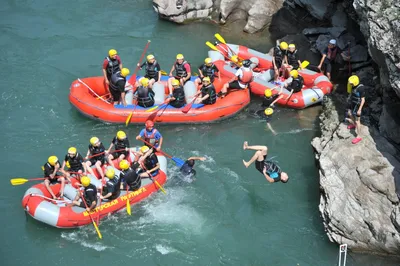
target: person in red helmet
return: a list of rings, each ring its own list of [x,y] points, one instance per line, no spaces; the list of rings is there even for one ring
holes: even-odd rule
[[[140,134],[136,137],[137,141],[141,139],[153,145],[156,151],[160,151],[162,146],[163,141],[163,137],[162,136],[157,129],[154,128],[154,122],[148,119],[145,123],[145,128],[141,130]],[[147,145],[147,143],[144,144]]]

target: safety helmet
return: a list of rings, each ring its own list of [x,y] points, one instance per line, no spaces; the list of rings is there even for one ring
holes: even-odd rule
[[[183,54],[177,54],[176,58],[177,60],[181,59],[185,59],[184,58]]]
[[[204,77],[202,81],[203,82],[210,83],[211,81],[209,77]]]
[[[281,42],[279,46],[281,48],[279,49],[286,50],[288,49],[288,44],[285,42]]]
[[[122,140],[126,138],[126,133],[123,131],[118,131],[117,134],[117,138],[120,140]]]
[[[148,128],[154,127],[154,122],[151,120],[147,120],[145,123],[145,127]]]
[[[110,167],[108,169],[107,167],[106,174],[106,175],[109,179],[113,179],[115,177],[115,173],[114,168]]]
[[[92,137],[90,140],[90,144],[93,146],[97,143],[99,142],[99,138],[95,137]]]
[[[81,179],[81,184],[85,187],[89,186],[90,184],[90,178],[87,176],[82,176]]]
[[[140,149],[141,153],[147,153],[145,152],[149,151],[149,147],[147,146],[142,146]]]
[[[120,160],[119,167],[123,170],[127,170],[130,166],[128,161],[126,160],[122,160],[121,162]]]
[[[70,147],[68,150],[68,154],[76,154],[77,153],[77,149],[74,147]]]
[[[294,78],[298,78],[299,73],[298,72],[297,70],[293,70],[291,71],[290,72],[290,76],[292,76]]]
[[[242,63],[244,67],[250,67],[251,63],[251,61],[247,59],[242,62]]]
[[[146,57],[147,61],[149,61],[155,58],[154,55],[150,54]]]
[[[129,75],[130,72],[128,68],[122,68],[121,72],[121,76],[125,77]]]
[[[58,158],[57,157],[53,155],[54,156],[50,156],[48,159],[48,163],[53,166],[56,166],[54,165],[58,162]]]
[[[264,112],[265,114],[265,115],[269,116],[273,114],[273,112],[274,112],[272,108],[266,108]]]
[[[358,86],[360,81],[359,80],[358,76],[354,75],[353,75],[349,77],[348,82],[350,84],[354,86]]]
[[[264,91],[265,97],[267,97],[268,98],[272,96],[272,90],[271,89],[267,89]]]
[[[204,64],[211,64],[212,63],[212,59],[210,58],[206,58],[204,62],[206,63]]]
[[[295,45],[296,44],[290,44],[289,43],[288,48],[296,48]]]
[[[176,79],[175,79],[173,80],[172,81],[172,86],[179,86],[180,85],[180,81]]]
[[[110,57],[116,55],[117,55],[117,51],[114,49],[110,49],[108,53]]]
[[[147,78],[142,78],[140,81],[141,85],[145,87],[147,87],[149,84],[149,79]]]
[[[237,55],[233,55],[230,59],[232,62],[236,63],[240,60],[239,59]]]

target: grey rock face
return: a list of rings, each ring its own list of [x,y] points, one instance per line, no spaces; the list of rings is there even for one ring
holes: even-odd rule
[[[320,164],[320,175],[321,197],[319,208],[330,240],[339,243],[346,243],[354,250],[399,254],[400,250],[400,230],[399,223],[400,217],[399,200],[395,190],[394,177],[398,173],[388,160],[377,149],[377,144],[371,136],[367,127],[363,126],[362,131],[363,140],[356,145],[351,144],[353,135],[344,124],[340,123],[338,115],[332,101],[329,98],[324,107],[324,111],[320,117],[321,121],[322,137],[313,139],[312,144],[316,152],[316,156]]]
[[[153,6],[155,10],[161,18],[169,20],[178,23],[182,23],[188,20],[206,18],[211,15],[213,8],[213,0],[153,0]]]

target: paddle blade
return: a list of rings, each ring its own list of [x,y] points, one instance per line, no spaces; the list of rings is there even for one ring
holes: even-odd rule
[[[131,215],[131,208],[129,200],[127,198],[126,206],[127,204],[126,208],[128,215]]]
[[[16,179],[11,179],[10,181],[12,185],[16,186],[17,185],[21,185],[29,181],[28,179],[20,178],[14,178]]]
[[[306,68],[310,63],[309,61],[305,60],[301,63],[301,65],[302,69]]]
[[[218,33],[217,33],[214,35],[218,41],[224,44],[226,44],[226,42],[222,36]]]
[[[157,109],[158,108],[160,107],[157,105],[151,108],[146,110],[145,112],[151,112]]]
[[[165,76],[167,76],[168,75],[166,71],[162,70],[160,70],[161,74]]]
[[[102,236],[100,231],[97,225],[93,219],[93,224],[97,233],[99,238],[102,239]]]
[[[207,40],[206,45],[212,49],[213,50],[218,51],[217,47],[213,45],[213,44],[208,41]]]
[[[164,194],[167,194],[163,187],[157,182],[159,181],[154,180],[155,183]]]
[[[128,125],[131,120],[131,118],[133,114],[133,112],[131,112],[128,116],[126,120],[125,125],[128,126]]]
[[[192,107],[193,103],[192,101],[191,103],[187,104],[181,111],[184,113],[188,113]]]
[[[172,157],[171,159],[175,162],[178,167],[182,167],[183,166],[185,162],[181,159],[176,157]]]

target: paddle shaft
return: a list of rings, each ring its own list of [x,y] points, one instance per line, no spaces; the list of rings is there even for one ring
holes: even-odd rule
[[[102,236],[91,214],[90,215],[90,211],[88,211],[88,214],[92,222],[94,227],[95,227],[96,232],[97,232],[100,239],[102,238]],[[84,204],[87,210],[89,208],[83,195],[82,191],[78,188],[78,190],[80,194],[81,199]]]
[[[96,96],[104,102],[108,104],[112,104],[110,103],[105,100],[100,96],[92,89],[84,82],[80,79],[78,77],[78,82],[79,82],[85,86],[87,88]]]
[[[200,95],[199,93],[187,106],[184,106],[186,107],[182,109],[183,114],[184,113],[188,113],[191,109],[195,101]]]
[[[68,203],[70,203],[65,200],[58,200],[54,199],[38,194],[30,194],[30,196],[39,197],[46,199],[50,201],[59,202]]]
[[[141,138],[139,139],[142,141],[152,148],[156,149],[155,148],[151,143],[150,143]],[[172,156],[168,154],[161,150],[159,152],[168,157],[168,158],[172,158]]]
[[[131,77],[129,81],[132,85],[132,81],[135,82],[136,80],[137,71],[138,71],[140,67],[140,63],[141,64],[145,54],[149,46],[151,41],[149,39],[144,49],[140,58],[139,63],[138,61],[139,66],[136,66],[136,68],[133,75]]]

